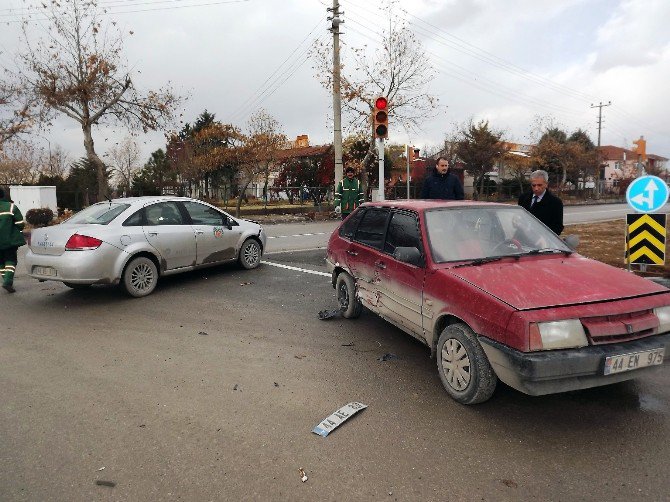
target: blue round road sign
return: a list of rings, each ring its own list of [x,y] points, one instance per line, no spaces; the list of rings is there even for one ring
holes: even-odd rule
[[[665,205],[668,200],[669,192],[668,186],[661,178],[654,176],[644,176],[634,180],[629,186],[626,193],[626,199],[629,205],[635,210],[639,212],[646,213],[655,212]]]

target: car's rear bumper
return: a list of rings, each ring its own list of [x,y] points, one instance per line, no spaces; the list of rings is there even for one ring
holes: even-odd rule
[[[601,386],[636,378],[665,364],[670,353],[670,333],[623,343],[585,347],[577,349],[556,350],[528,353],[520,352],[485,337],[479,338],[487,357],[499,379],[508,385],[524,393],[531,395],[542,395]],[[604,374],[605,361],[606,357],[650,350],[665,347],[666,358],[662,365],[650,366],[608,375]]]
[[[115,284],[119,282],[121,271],[116,269],[120,261],[119,249],[104,243],[101,247],[95,250],[67,251],[60,255],[51,255],[35,254],[30,250],[26,253],[25,264],[28,275],[42,281],[49,280],[79,284]],[[56,275],[50,275],[39,273],[37,267],[53,269]]]

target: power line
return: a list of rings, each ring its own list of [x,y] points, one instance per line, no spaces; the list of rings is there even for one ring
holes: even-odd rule
[[[113,15],[135,13],[159,11],[165,11],[188,8],[212,6],[237,3],[245,3],[251,0],[219,0],[205,3],[164,6],[153,8],[130,10],[110,10],[116,8],[124,8],[133,7],[137,5],[153,5],[159,3],[163,3],[164,0],[157,2],[149,2],[135,3],[126,5],[112,6],[106,9],[101,5],[102,12],[98,13],[102,15]],[[49,18],[43,17],[26,19],[25,17],[17,14],[0,14],[0,17],[18,17],[17,19],[3,20],[0,22],[7,23],[19,23],[24,22],[47,21]],[[172,0],[175,1],[185,1],[183,0]]]

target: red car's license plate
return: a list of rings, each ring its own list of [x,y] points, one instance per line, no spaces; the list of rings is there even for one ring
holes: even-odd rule
[[[638,369],[644,367],[663,364],[664,348],[655,349],[607,357],[605,360],[604,375],[608,375]]]

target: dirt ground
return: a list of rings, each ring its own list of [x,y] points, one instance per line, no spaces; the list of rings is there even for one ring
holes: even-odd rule
[[[580,224],[566,226],[562,236],[573,234],[579,235],[580,241],[576,251],[582,255],[621,268],[627,268],[624,258],[625,248],[625,221],[618,220],[609,222]],[[670,277],[670,268],[667,262],[668,251],[666,239],[666,266],[651,265],[647,267],[647,275]],[[634,265],[633,270],[639,270],[638,266]]]

